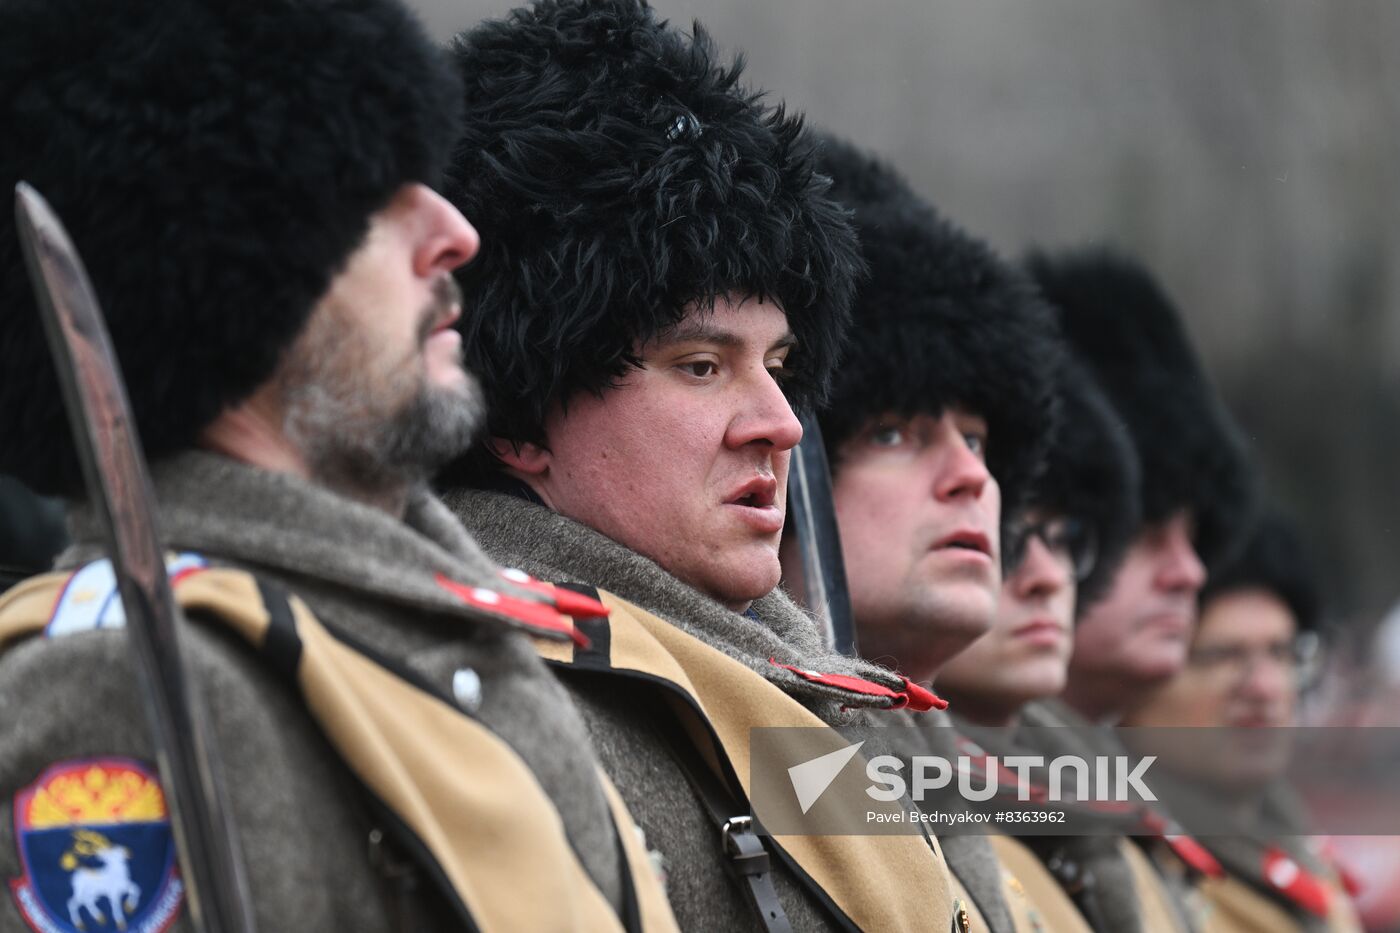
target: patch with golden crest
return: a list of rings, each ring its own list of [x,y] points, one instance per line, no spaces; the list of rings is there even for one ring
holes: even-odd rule
[[[36,933],[90,933],[95,930],[113,930],[128,933],[163,933],[179,915],[183,895],[165,799],[153,767],[126,758],[98,758],[56,762],[15,796],[13,814],[23,875],[9,883],[19,913]]]

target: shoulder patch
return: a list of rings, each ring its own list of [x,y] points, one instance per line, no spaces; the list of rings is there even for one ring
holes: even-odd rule
[[[899,674],[904,689],[898,691],[883,685],[851,675],[816,672],[779,662],[774,658],[769,658],[769,664],[785,669],[808,681],[866,696],[880,697],[890,701],[886,709],[897,710],[906,708],[918,712],[924,712],[933,709],[942,710],[947,708],[948,703],[929,690]]]
[[[545,592],[542,584],[524,587],[547,598],[549,602],[539,602],[518,598],[503,591],[460,583],[438,572],[434,577],[437,585],[463,603],[489,615],[502,619],[532,634],[557,639],[570,638],[578,647],[587,647],[590,641],[579,631],[560,603],[557,594],[576,595],[563,590]],[[523,585],[521,578],[527,581],[534,581],[517,570],[510,572],[520,576],[508,576],[503,572],[502,577],[518,585]],[[591,600],[586,601],[602,610],[602,616],[607,614],[606,608]]]
[[[9,883],[19,914],[36,933],[76,933],[97,930],[116,930],[131,933],[161,933],[169,928],[180,912],[184,894],[164,796],[152,766],[126,758],[71,759],[53,764],[14,797],[15,838],[23,874]]]
[[[507,568],[499,571],[501,577],[518,586],[539,594],[549,600],[559,613],[578,619],[607,618],[610,611],[598,600],[571,589],[539,580],[518,569]]]
[[[126,619],[111,561],[105,558],[82,566],[71,575],[60,593],[44,632],[45,637],[51,638],[81,632],[125,627]],[[191,572],[208,567],[207,561],[200,555],[188,552],[167,557],[167,572],[173,582]]]

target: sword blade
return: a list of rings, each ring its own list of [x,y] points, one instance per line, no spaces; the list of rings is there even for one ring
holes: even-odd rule
[[[127,617],[127,627],[175,837],[190,913],[197,928],[207,933],[251,933],[253,927],[246,882],[212,755],[201,696],[192,690],[181,650],[177,616],[154,521],[154,497],[120,371],[100,309],[85,269],[61,222],[40,194],[22,181],[16,188],[16,214],[19,236],[50,344],[91,503],[104,528],[105,541]]]

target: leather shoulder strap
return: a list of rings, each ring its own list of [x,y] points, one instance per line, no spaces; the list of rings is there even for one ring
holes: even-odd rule
[[[650,683],[695,718],[697,733],[713,739],[712,749],[699,749],[717,755],[722,773],[745,803],[751,804],[749,730],[755,727],[794,726],[829,729],[819,718],[755,671],[650,613],[604,591],[598,597],[609,610],[604,639],[580,623],[591,644],[587,650],[568,643],[534,643],[543,656],[564,668],[578,667]],[[770,848],[829,910],[838,923],[864,929],[956,929],[950,876],[934,839],[910,835],[769,836]]]

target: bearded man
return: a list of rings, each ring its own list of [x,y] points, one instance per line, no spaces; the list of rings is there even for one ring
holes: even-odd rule
[[[152,469],[162,545],[179,554],[171,569],[175,596],[195,624],[182,624],[190,680],[206,693],[211,744],[247,869],[252,917],[263,930],[554,929],[575,926],[672,928],[672,918],[628,816],[599,775],[577,712],[521,634],[548,628],[567,637],[552,594],[500,573],[426,487],[429,474],[465,449],[482,414],[481,392],[462,366],[454,271],[479,250],[476,229],[433,189],[459,127],[459,87],[444,55],[396,0],[271,1],[232,8],[212,0],[142,0],[114,5],[90,0],[21,0],[0,5],[0,179],[6,192],[25,179],[50,199],[83,254],[125,375],[136,424]],[[111,908],[132,929],[190,928],[164,800],[98,517],[84,500],[82,477],[12,222],[0,222],[0,468],[72,502],[73,547],[59,560],[64,572],[30,580],[5,595],[0,622],[0,873],[17,881],[0,909],[0,930],[90,928],[113,919],[75,892],[100,863],[131,879]]]

